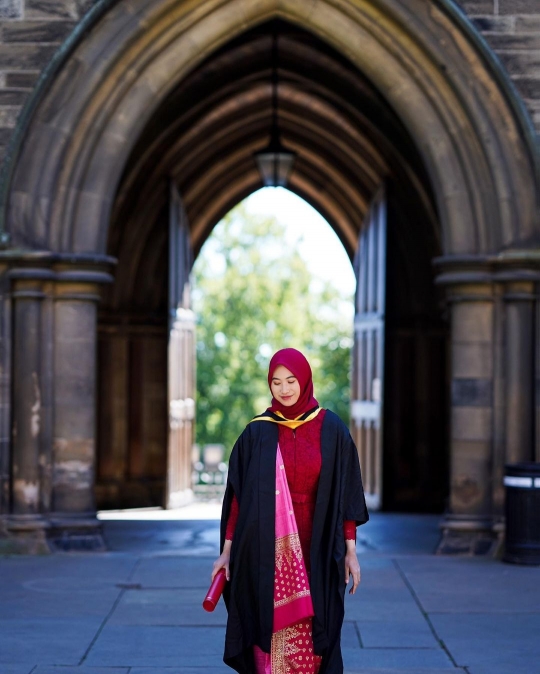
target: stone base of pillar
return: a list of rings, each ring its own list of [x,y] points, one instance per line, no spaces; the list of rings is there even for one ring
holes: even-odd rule
[[[11,515],[0,518],[0,554],[46,554],[59,551],[90,551],[101,552],[107,549],[103,537],[102,524],[91,514],[85,517],[75,517],[67,515],[57,514],[47,519],[34,516],[17,516]]]
[[[442,532],[440,541],[436,551],[437,555],[455,555],[499,557],[503,548],[504,529],[493,522],[492,518],[484,518],[449,515],[439,525]]]
[[[51,550],[48,539],[49,522],[41,517],[32,515],[11,515],[0,518],[0,554],[48,554]]]
[[[52,551],[80,551],[101,552],[107,550],[103,536],[103,529],[101,523],[92,512],[85,516],[70,516],[69,514],[55,513],[49,516],[48,540]]]

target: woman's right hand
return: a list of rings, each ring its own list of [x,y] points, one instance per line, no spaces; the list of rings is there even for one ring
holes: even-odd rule
[[[230,572],[229,568],[230,556],[230,552],[232,541],[226,540],[224,546],[223,551],[219,558],[214,562],[213,567],[211,578],[212,582],[220,569],[224,567],[226,574],[226,578],[228,582],[230,579]]]

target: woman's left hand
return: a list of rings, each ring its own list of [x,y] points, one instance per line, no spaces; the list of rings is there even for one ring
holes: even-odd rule
[[[350,577],[352,574],[353,581],[353,585],[349,591],[349,594],[355,594],[357,588],[361,580],[361,574],[360,565],[357,557],[355,541],[350,541],[346,540],[347,550],[345,560],[345,578],[346,586],[349,582]]]

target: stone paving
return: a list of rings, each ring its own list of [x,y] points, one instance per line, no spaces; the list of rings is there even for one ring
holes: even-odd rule
[[[108,514],[104,523],[109,553],[65,553],[41,557],[0,557],[0,674],[221,674],[233,672],[221,663],[226,612],[221,602],[214,614],[205,613],[201,606],[213,562],[218,551],[218,521],[192,518],[215,516],[215,508],[200,505],[177,514],[143,511],[133,514]],[[518,567],[480,558],[444,558],[431,555],[438,539],[437,517],[375,514],[369,523],[359,530],[358,548],[362,570],[362,584],[355,598],[347,596],[342,642],[346,674],[448,674],[455,671],[471,674],[540,674],[540,568]]]

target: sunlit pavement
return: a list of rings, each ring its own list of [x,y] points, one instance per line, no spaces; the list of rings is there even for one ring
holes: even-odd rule
[[[5,557],[0,559],[0,674],[224,674],[231,671],[222,664],[225,611],[221,602],[214,613],[206,613],[200,606],[209,582],[211,566],[218,553],[218,505],[198,504],[173,513],[150,509],[102,514],[109,553],[64,553],[41,557]],[[358,547],[362,569],[362,585],[356,596],[347,598],[342,642],[346,674],[447,674],[452,671],[473,674],[534,674],[540,671],[540,568],[516,567],[480,558],[442,558],[431,555],[438,539],[438,517],[376,514],[359,532]]]

